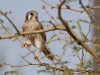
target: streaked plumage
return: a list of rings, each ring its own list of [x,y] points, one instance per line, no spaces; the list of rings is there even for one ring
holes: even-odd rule
[[[39,51],[42,51],[44,54],[47,55],[47,56],[50,60],[53,60],[53,56],[49,55],[50,53],[45,44],[46,43],[46,36],[45,33],[40,33],[40,34],[30,34],[30,35],[25,35],[25,40],[27,41],[24,43],[27,44],[28,47],[32,45],[38,49],[37,57],[38,56]],[[22,30],[24,32],[24,31],[28,31],[28,32],[35,31],[35,30],[41,30],[44,29],[41,23],[38,21],[38,13],[36,11],[33,10],[33,11],[30,11],[26,14],[25,20],[23,26],[22,26]],[[41,47],[42,46],[42,47]],[[48,55],[49,55],[49,56]]]

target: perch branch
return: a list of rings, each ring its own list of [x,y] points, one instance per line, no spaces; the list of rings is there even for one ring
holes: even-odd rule
[[[68,27],[68,23],[64,21],[62,17],[61,16],[61,7],[64,3],[66,0],[63,0],[58,6],[58,19],[62,22],[66,29],[66,30],[70,35],[70,37],[71,35],[74,40],[80,40],[80,39],[75,32]],[[93,49],[88,46],[88,45],[83,42],[79,42],[78,44],[82,46],[97,60],[97,63],[100,63],[100,60],[98,56],[94,51]]]
[[[30,50],[26,45],[25,47],[35,56],[34,52]],[[11,35],[13,35],[4,27],[1,23],[2,26],[5,30],[7,32]],[[15,37],[20,43],[22,43],[16,35]],[[36,60],[40,63],[39,59]],[[24,57],[23,58],[24,60]]]
[[[0,36],[0,39],[12,38],[13,37],[18,36],[31,34],[35,34],[44,32],[48,32],[54,30],[65,30],[65,28],[64,27],[59,25],[55,25],[56,29],[53,27],[48,28],[44,30],[40,30],[29,32],[20,32],[20,34],[12,34],[5,36]]]

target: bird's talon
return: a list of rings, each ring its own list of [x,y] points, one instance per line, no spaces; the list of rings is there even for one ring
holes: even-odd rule
[[[34,59],[38,59],[38,58],[37,54],[34,58]]]
[[[25,47],[25,43],[21,43],[21,46],[22,48]]]

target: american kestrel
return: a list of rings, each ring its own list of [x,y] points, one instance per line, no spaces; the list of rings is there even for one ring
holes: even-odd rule
[[[45,44],[46,42],[46,34],[43,32],[44,33],[34,34],[25,35],[25,39],[27,41],[21,44],[22,48],[23,47],[26,45],[29,47],[32,45],[37,48],[37,54],[35,55],[35,59],[38,59],[39,53],[41,51],[46,55],[48,59],[53,60],[53,57],[48,49]],[[32,11],[27,12],[24,23],[22,27],[22,31],[25,32],[25,31],[32,32],[30,31],[40,30],[44,29],[42,25],[38,20],[38,13],[36,11],[32,10]]]

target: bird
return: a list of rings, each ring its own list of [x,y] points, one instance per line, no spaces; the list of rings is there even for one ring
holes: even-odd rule
[[[33,34],[23,35],[25,38],[25,42],[22,42],[21,45],[22,48],[26,46],[25,45],[30,48],[31,44],[32,45],[37,48],[37,54],[33,57],[36,59],[40,58],[39,57],[39,52],[43,52],[49,60],[53,61],[54,59],[54,57],[50,51],[49,49],[48,51],[48,49],[45,43],[46,43],[46,35],[44,31],[43,33]],[[32,11],[29,11],[26,13],[25,20],[22,26],[22,32],[26,32],[25,31],[29,32],[39,30],[43,30],[44,28],[42,24],[38,21],[38,12],[34,10],[30,10]]]

